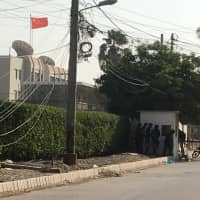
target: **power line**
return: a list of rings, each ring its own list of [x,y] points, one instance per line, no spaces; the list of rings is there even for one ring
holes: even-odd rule
[[[143,33],[157,39],[160,39],[160,37],[148,32],[134,26],[125,22],[122,20],[116,18],[114,18],[120,22],[122,23],[120,24],[123,24],[133,29]]]
[[[0,122],[1,122],[6,119],[14,113],[17,109],[21,107],[30,96],[41,86],[39,84],[24,100],[9,110],[0,117]]]
[[[184,26],[177,24],[164,20],[162,20],[158,18],[150,16],[148,16],[136,11],[127,9],[125,8],[119,7],[115,7],[118,9],[123,10],[127,12],[132,14],[134,13],[139,16],[149,19],[155,20],[160,22],[163,23],[168,24],[173,26],[178,27],[182,29],[191,31],[192,28],[195,32],[195,29],[193,28]]]
[[[133,29],[143,33],[152,37],[156,39],[160,39],[160,37],[148,32],[141,29],[133,26],[134,25],[129,24],[123,20],[119,19],[120,18],[112,17],[115,19],[122,23],[122,24],[127,26]],[[115,27],[121,31],[126,32],[122,30],[119,25],[116,24],[112,19],[105,11],[100,8],[99,9],[104,15],[114,26]],[[180,42],[181,42],[185,44],[190,44],[188,45],[194,46],[199,48],[200,46],[200,45],[194,44],[196,43],[182,41],[178,40],[175,41]],[[125,34],[129,37],[133,38],[133,36],[131,36],[127,34]],[[140,25],[144,25],[146,24],[142,24]],[[105,26],[104,24],[103,26]]]
[[[1,110],[0,115],[4,115],[7,113],[12,112],[10,111],[14,110],[14,108],[18,107],[16,106],[20,104],[20,102],[14,103],[13,101],[11,104],[2,111]],[[23,94],[28,93],[26,92],[30,89],[28,88],[22,92],[25,93]],[[2,106],[1,104],[1,107],[7,102],[6,100],[3,104]],[[29,94],[28,95],[23,98],[26,99]],[[35,87],[34,91],[36,89]],[[0,117],[1,118],[3,116]]]
[[[140,32],[142,32],[154,38],[159,39],[160,39],[160,37],[155,35],[142,30],[142,29],[135,27],[129,24],[125,23],[118,19],[118,21],[120,21],[127,26],[131,27],[131,28]],[[102,8],[98,7],[98,8],[109,21],[119,30],[123,32],[124,32],[120,27],[120,26],[115,23],[112,19]],[[127,35],[130,37],[133,37],[129,35]]]
[[[27,133],[13,142],[6,144],[0,145],[0,147],[8,147],[18,143],[28,136],[37,124],[40,119],[42,115],[44,110],[42,110],[39,115],[37,119],[31,128],[28,129]],[[49,96],[47,96],[47,103],[49,99],[51,95],[51,94],[53,91],[53,89]]]
[[[16,131],[28,123],[34,119],[34,117],[38,115],[38,110],[35,112],[33,112],[35,113],[24,122],[18,126],[14,129],[10,131],[0,134],[0,137],[3,137],[8,135]],[[50,91],[49,93],[48,91],[48,93],[42,101],[40,105],[39,106],[39,110],[40,108],[40,107],[45,105],[45,103],[46,105],[48,101],[46,102],[46,100],[52,93],[54,89],[55,84],[54,84]]]
[[[30,7],[36,6],[49,2],[46,0],[45,1],[41,1],[30,5],[24,6],[20,6],[13,8],[4,9],[0,9],[0,12],[12,11],[15,10],[24,9]]]
[[[9,72],[5,74],[1,76],[0,75],[0,80],[6,77],[11,73]]]
[[[120,21],[124,22],[128,23],[126,22],[134,23],[134,24],[142,26],[147,28],[148,27],[154,30],[155,31],[163,32],[163,31],[167,33],[166,31],[170,31],[171,32],[172,30],[176,30],[177,32],[177,29],[170,28],[160,27],[162,26],[157,26],[145,23],[140,22],[133,20],[122,17],[123,16],[117,16],[117,18],[115,13],[115,17],[113,16],[114,15],[108,14],[117,20],[122,20]],[[188,32],[181,30],[179,30],[179,32],[186,33],[193,33],[192,31],[190,32],[186,31]],[[99,17],[101,15],[96,14],[94,15]]]
[[[57,10],[48,11],[48,13],[40,11],[32,10],[32,12],[43,14],[47,16],[53,17],[57,19],[58,19],[58,16],[56,16],[49,13],[58,13],[69,10],[69,8],[61,7],[63,8],[56,9]],[[11,14],[18,17],[18,18],[22,18],[21,21],[23,18],[27,18],[26,19],[30,17],[27,17],[21,16],[15,13],[9,13]],[[19,5],[15,4],[8,2],[10,3],[6,2],[11,5],[17,6]],[[59,17],[59,20],[62,19],[66,20],[66,18],[63,18]],[[28,12],[27,8],[29,7],[24,7]],[[7,11],[9,12],[13,12],[13,10],[9,10],[11,11]],[[19,11],[15,9],[14,11]],[[55,8],[55,4],[54,7]]]
[[[200,45],[193,43],[180,40],[177,39],[176,41],[181,43],[185,44],[199,48],[200,48]]]
[[[27,95],[29,96],[24,97],[23,101],[13,106],[13,104],[12,104],[2,111],[0,113],[4,113],[3,114],[0,118],[0,122],[6,119],[14,112],[22,105],[23,105],[26,100],[40,87],[40,85],[38,86],[33,90],[32,89],[30,94]],[[22,92],[25,93],[26,93],[31,86],[29,88],[25,88],[27,89]],[[1,106],[0,107],[2,107],[6,102],[7,101],[3,102]]]
[[[118,19],[118,21],[122,22],[121,23],[126,25],[134,29],[144,33],[153,37],[157,39],[159,39],[159,37],[157,36],[142,30],[132,26],[133,25],[127,24],[127,23],[123,21]],[[199,48],[200,48],[200,45],[195,44],[195,43],[183,41],[181,41],[177,39],[175,41],[185,44],[189,44],[187,45],[193,46]],[[135,37],[132,36],[130,37],[136,39]],[[140,39],[147,39],[145,38],[137,38]],[[127,36],[131,36],[130,35],[131,34],[127,35]],[[167,42],[166,44],[171,44]],[[106,25],[101,25],[104,26]],[[121,28],[120,30],[122,30]],[[191,51],[193,51],[192,49]]]
[[[145,82],[145,81],[138,79],[132,79],[136,81],[136,80],[140,82],[143,82],[143,84],[141,84],[135,83],[126,79],[121,76],[122,75],[117,74],[110,69],[108,70],[117,78],[121,80],[126,83],[135,87],[136,86],[149,88],[161,94],[165,95],[168,94],[164,92],[157,88],[153,87],[148,83]]]
[[[133,86],[146,87],[150,86],[149,85],[149,84],[146,83],[144,84],[135,83],[124,78],[118,74],[117,74],[112,70],[109,68],[108,71],[109,71],[116,77],[124,82],[125,82]]]
[[[195,53],[196,55],[200,55],[200,52],[196,52],[196,50],[188,49],[190,48],[192,48],[190,46],[182,44],[179,44],[178,47],[183,50],[185,50],[191,53]],[[189,48],[188,48],[188,47],[189,47]]]
[[[25,93],[29,92],[30,88],[32,92],[32,86],[30,86],[24,90],[23,91],[20,96],[19,99],[20,100],[21,100],[26,98],[27,97],[23,94],[27,94]],[[1,110],[0,115],[3,113],[4,113],[12,107],[15,103],[14,102],[10,102],[12,103],[2,111]],[[5,106],[5,102],[6,104],[9,100],[10,99],[5,99],[7,100],[4,100],[0,106],[0,109],[4,104]],[[23,96],[24,95],[24,98]]]
[[[68,43],[66,44],[56,48],[51,49],[46,51],[34,53],[33,55],[29,55],[17,56],[17,57],[21,58],[29,56],[38,55],[44,54],[47,53],[56,51],[68,46],[70,44]]]
[[[147,42],[147,40],[152,42],[153,41],[158,41],[156,37],[156,39],[151,38],[139,37],[130,35],[135,33],[127,31],[126,32],[125,36],[126,34],[126,36],[135,40],[146,40]],[[95,24],[105,27],[110,28],[108,29],[112,29],[116,27],[115,26],[111,26],[104,24],[98,23],[100,22],[95,22]],[[97,28],[101,30],[100,34],[101,33],[106,34],[109,32],[106,30],[102,30],[101,28]],[[125,32],[124,29],[123,32]]]
[[[127,76],[129,80],[135,81],[139,82],[144,85],[150,85],[148,83],[143,80],[136,78],[130,77],[130,74],[129,74],[125,72],[126,73],[125,76]],[[119,69],[114,68],[116,69],[112,68],[112,70],[113,70],[119,74],[125,73],[123,72]]]

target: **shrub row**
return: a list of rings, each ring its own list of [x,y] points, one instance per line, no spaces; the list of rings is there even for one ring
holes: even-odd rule
[[[3,137],[0,137],[1,153],[1,158],[4,159],[23,160],[40,159],[49,159],[53,157],[56,158],[64,153],[65,137],[65,118],[66,114],[64,110],[59,108],[44,106],[40,107],[37,105],[25,104],[17,109],[9,118],[2,120],[6,111],[10,107],[17,105],[15,104],[7,103],[0,107],[0,135],[14,129],[32,116],[32,119],[27,124],[13,132]],[[114,153],[118,153],[124,151],[127,146],[128,125],[126,120],[121,118],[118,116],[111,114],[101,112],[77,111],[76,132],[76,150],[79,157],[82,158],[93,156],[97,156]],[[23,139],[12,145],[7,147],[2,147],[2,145],[11,143],[20,139],[21,137],[25,137]]]

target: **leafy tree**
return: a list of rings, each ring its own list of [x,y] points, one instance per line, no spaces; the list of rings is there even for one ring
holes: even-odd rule
[[[200,75],[199,71],[200,63],[200,58],[195,56],[194,54],[188,55],[170,51],[170,49],[166,46],[160,46],[159,41],[152,44],[143,44],[137,47],[134,55],[129,51],[127,51],[118,58],[117,62],[113,62],[108,59],[104,64],[104,73],[100,78],[96,80],[97,85],[104,94],[106,94],[109,99],[109,107],[110,111],[119,114],[124,114],[129,115],[139,110],[179,110],[183,114],[182,121],[192,122],[196,122],[200,121]]]
[[[105,70],[105,66],[107,61],[112,62],[110,63],[115,64],[120,61],[121,56],[125,53],[123,52],[127,50],[121,47],[125,46],[124,45],[128,44],[128,40],[126,36],[120,31],[110,30],[112,31],[108,31],[108,37],[103,40],[105,41],[100,47],[99,60],[100,66],[102,70]]]

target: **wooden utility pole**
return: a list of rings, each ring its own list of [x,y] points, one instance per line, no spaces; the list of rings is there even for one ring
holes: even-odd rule
[[[175,41],[174,33],[172,33],[171,36],[171,51],[175,50],[174,49],[174,45],[175,45],[174,41]]]
[[[71,15],[70,36],[70,53],[68,70],[68,74],[67,95],[67,104],[66,109],[67,107],[66,113],[67,111],[66,118],[66,132],[65,130],[66,136],[66,141],[65,152],[63,162],[69,165],[73,165],[77,163],[76,162],[77,157],[75,151],[75,131],[76,111],[76,90],[77,70],[77,60],[78,32],[78,26],[79,6],[79,0],[72,0],[71,7]]]

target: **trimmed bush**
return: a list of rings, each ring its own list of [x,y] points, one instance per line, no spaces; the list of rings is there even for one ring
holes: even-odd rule
[[[8,147],[3,147],[1,150],[1,159],[25,160],[38,159],[46,159],[57,158],[64,154],[65,134],[64,123],[66,114],[63,109],[53,107],[43,106],[39,109],[39,105],[25,104],[15,111],[8,119],[1,121],[4,113],[3,111],[11,105],[11,103],[5,103],[0,109],[0,135],[14,129],[32,116],[34,116],[32,120],[22,127],[10,134],[0,138],[0,144],[7,144],[15,141],[24,136],[23,140],[19,141],[19,142]],[[82,158],[93,156],[98,156],[107,154],[123,152],[127,146],[127,142],[128,124],[124,123],[127,121],[118,116],[111,114],[101,112],[77,111],[76,132],[76,150],[79,157]]]

